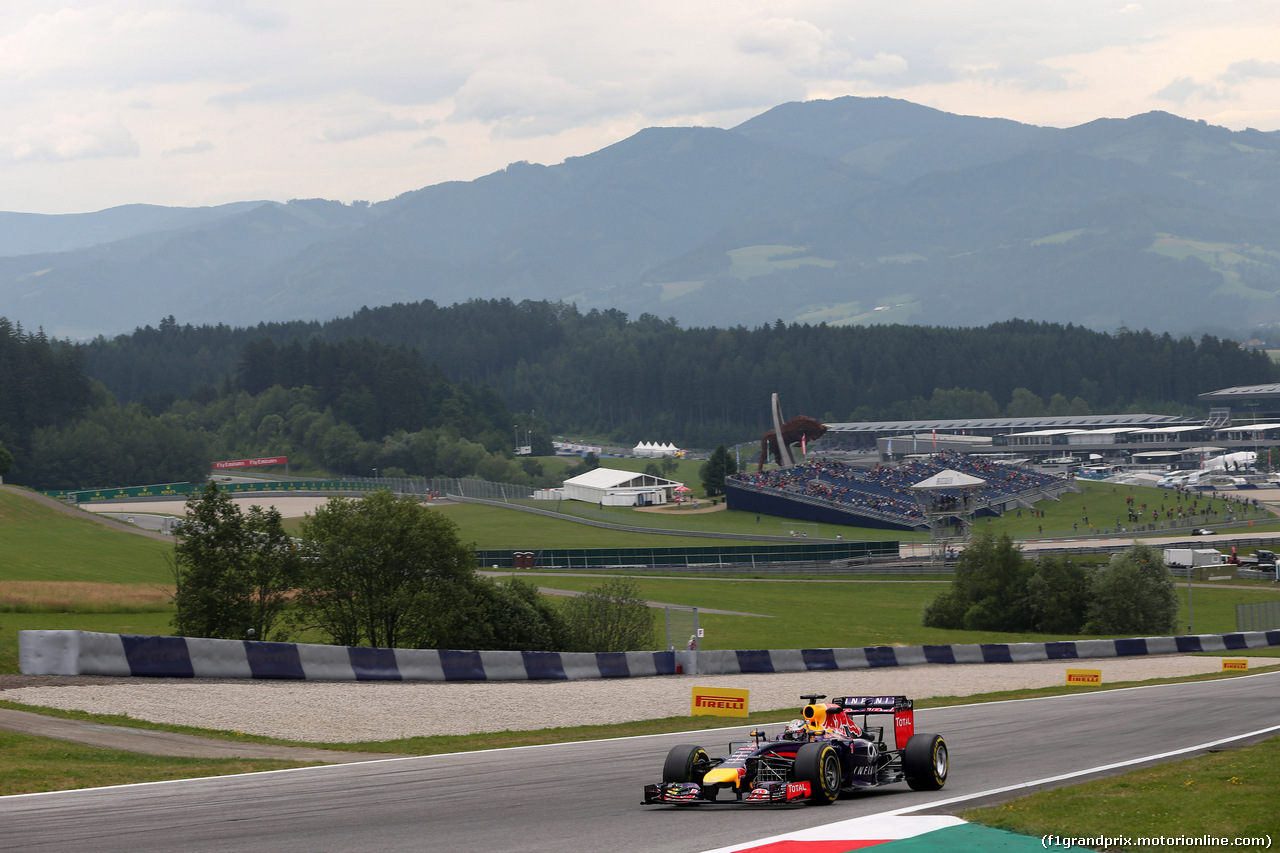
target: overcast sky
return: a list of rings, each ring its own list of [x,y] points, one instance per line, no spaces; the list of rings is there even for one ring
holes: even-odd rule
[[[470,180],[518,160],[551,164],[604,147],[650,125],[732,126],[781,102],[848,95],[897,97],[956,113],[1001,117],[1059,127],[1160,109],[1236,129],[1280,130],[1280,4],[1272,0],[895,0],[776,0],[640,0],[630,3],[572,0],[156,0],[78,2],[7,0],[0,6],[0,210],[48,213],[81,212],[134,202],[194,206],[250,199],[324,198],[377,201],[444,180]]]

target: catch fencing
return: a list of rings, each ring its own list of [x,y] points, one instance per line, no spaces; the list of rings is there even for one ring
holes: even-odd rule
[[[1268,631],[1280,628],[1280,601],[1236,604],[1236,615],[1237,631]]]

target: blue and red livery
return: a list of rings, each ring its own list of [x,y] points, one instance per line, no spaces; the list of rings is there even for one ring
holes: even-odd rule
[[[732,794],[734,803],[811,803],[819,805],[831,804],[842,794],[905,781],[912,790],[933,791],[944,787],[950,765],[946,742],[940,735],[914,732],[913,701],[903,696],[845,697],[824,703],[825,695],[809,694],[800,718],[771,739],[762,729],[750,732],[751,741],[731,742],[729,756],[712,758],[702,746],[684,744],[671,748],[664,765],[662,782],[645,785],[643,803],[688,805],[716,802],[721,793]],[[892,716],[892,747],[885,739],[885,725],[867,725],[869,716]]]

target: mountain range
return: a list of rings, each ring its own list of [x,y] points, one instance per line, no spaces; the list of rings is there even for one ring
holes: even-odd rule
[[[575,302],[579,306],[674,318],[688,326],[752,326],[775,321],[842,324],[891,323],[976,326],[1011,318],[1071,323],[1105,331],[1124,327],[1245,336],[1280,320],[1280,132],[1235,131],[1159,112],[1059,129],[949,113],[895,99],[848,97],[780,105],[733,128],[650,128],[593,153],[551,167],[521,162],[473,181],[436,184],[373,205],[316,200],[242,202],[209,208],[120,207],[94,213],[52,216],[0,212],[0,315],[61,338],[117,334],[172,314],[181,323],[247,325],[270,320],[326,320],[368,307],[430,300],[442,305],[488,297]]]

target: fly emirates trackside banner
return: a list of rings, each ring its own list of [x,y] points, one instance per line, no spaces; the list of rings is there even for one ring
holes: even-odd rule
[[[692,690],[692,706],[691,715],[704,715],[748,717],[748,690],[742,689],[699,687],[695,686]]]
[[[287,464],[288,460],[286,455],[285,456],[272,457],[225,461],[220,461],[212,463],[212,469],[216,470],[265,466],[283,464]]]

